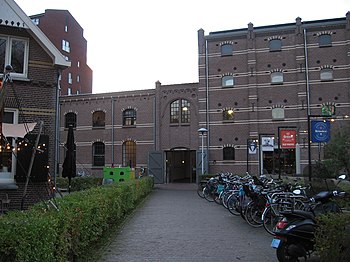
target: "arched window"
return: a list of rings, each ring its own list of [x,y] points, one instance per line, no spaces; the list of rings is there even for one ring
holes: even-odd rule
[[[230,108],[227,108],[223,110],[223,120],[233,120],[234,118],[234,109]]]
[[[319,47],[327,47],[332,46],[332,39],[330,34],[322,34],[318,36],[319,43]]]
[[[269,48],[271,52],[276,51],[281,51],[282,44],[282,40],[280,39],[273,39],[269,41]]]
[[[104,166],[105,164],[105,144],[102,142],[94,142],[92,147],[93,161],[93,166]]]
[[[324,68],[322,69],[321,69],[320,73],[320,77],[321,81],[328,81],[333,80],[333,69],[331,68]]]
[[[136,166],[136,143],[133,141],[125,141],[122,146],[122,158],[123,166],[127,166],[134,167]]]
[[[71,112],[70,112],[65,115],[65,128],[69,128],[70,125],[73,125],[73,128],[76,128],[77,116],[75,113]]]
[[[271,83],[274,84],[282,84],[283,82],[283,73],[281,72],[272,72],[271,75]]]
[[[95,111],[92,115],[92,126],[95,127],[104,127],[105,125],[105,112],[103,111]]]
[[[231,146],[227,146],[223,148],[223,160],[235,160],[235,151],[234,147]]]
[[[134,109],[127,109],[123,111],[123,126],[132,126],[136,125],[136,110]]]
[[[233,45],[231,44],[223,44],[221,47],[221,56],[232,56],[233,50]]]
[[[234,79],[232,75],[225,75],[227,76],[223,76],[222,79],[222,87],[233,87],[234,85]]]
[[[170,105],[170,123],[190,123],[190,103],[188,100],[184,99],[174,100]]]

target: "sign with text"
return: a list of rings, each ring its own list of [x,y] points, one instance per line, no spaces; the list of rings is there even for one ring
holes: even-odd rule
[[[317,120],[312,120],[311,122],[311,126],[312,142],[317,143],[321,143],[328,142],[330,139],[330,123],[329,121]]]
[[[296,130],[280,130],[280,145],[282,149],[294,149],[296,145]]]

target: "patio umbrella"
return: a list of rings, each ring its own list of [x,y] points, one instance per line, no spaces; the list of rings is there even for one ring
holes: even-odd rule
[[[62,177],[67,177],[69,182],[68,192],[70,193],[71,183],[71,178],[75,177],[76,175],[76,146],[74,140],[73,126],[71,125],[70,124],[68,131],[66,146],[66,155],[63,164]]]

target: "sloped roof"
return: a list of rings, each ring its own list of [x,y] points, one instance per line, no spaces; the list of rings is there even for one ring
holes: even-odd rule
[[[71,63],[67,61],[63,55],[60,52],[47,37],[31,20],[17,4],[14,0],[0,0],[0,25],[27,29],[30,34],[36,39],[41,46],[52,58],[55,65],[62,67],[70,67]]]

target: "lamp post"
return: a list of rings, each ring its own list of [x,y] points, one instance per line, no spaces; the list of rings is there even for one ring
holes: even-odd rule
[[[201,128],[199,129],[198,130],[199,134],[200,132],[201,138],[201,175],[204,175],[204,134],[208,132],[209,131],[205,128]],[[197,185],[198,183],[198,178],[197,180]]]

